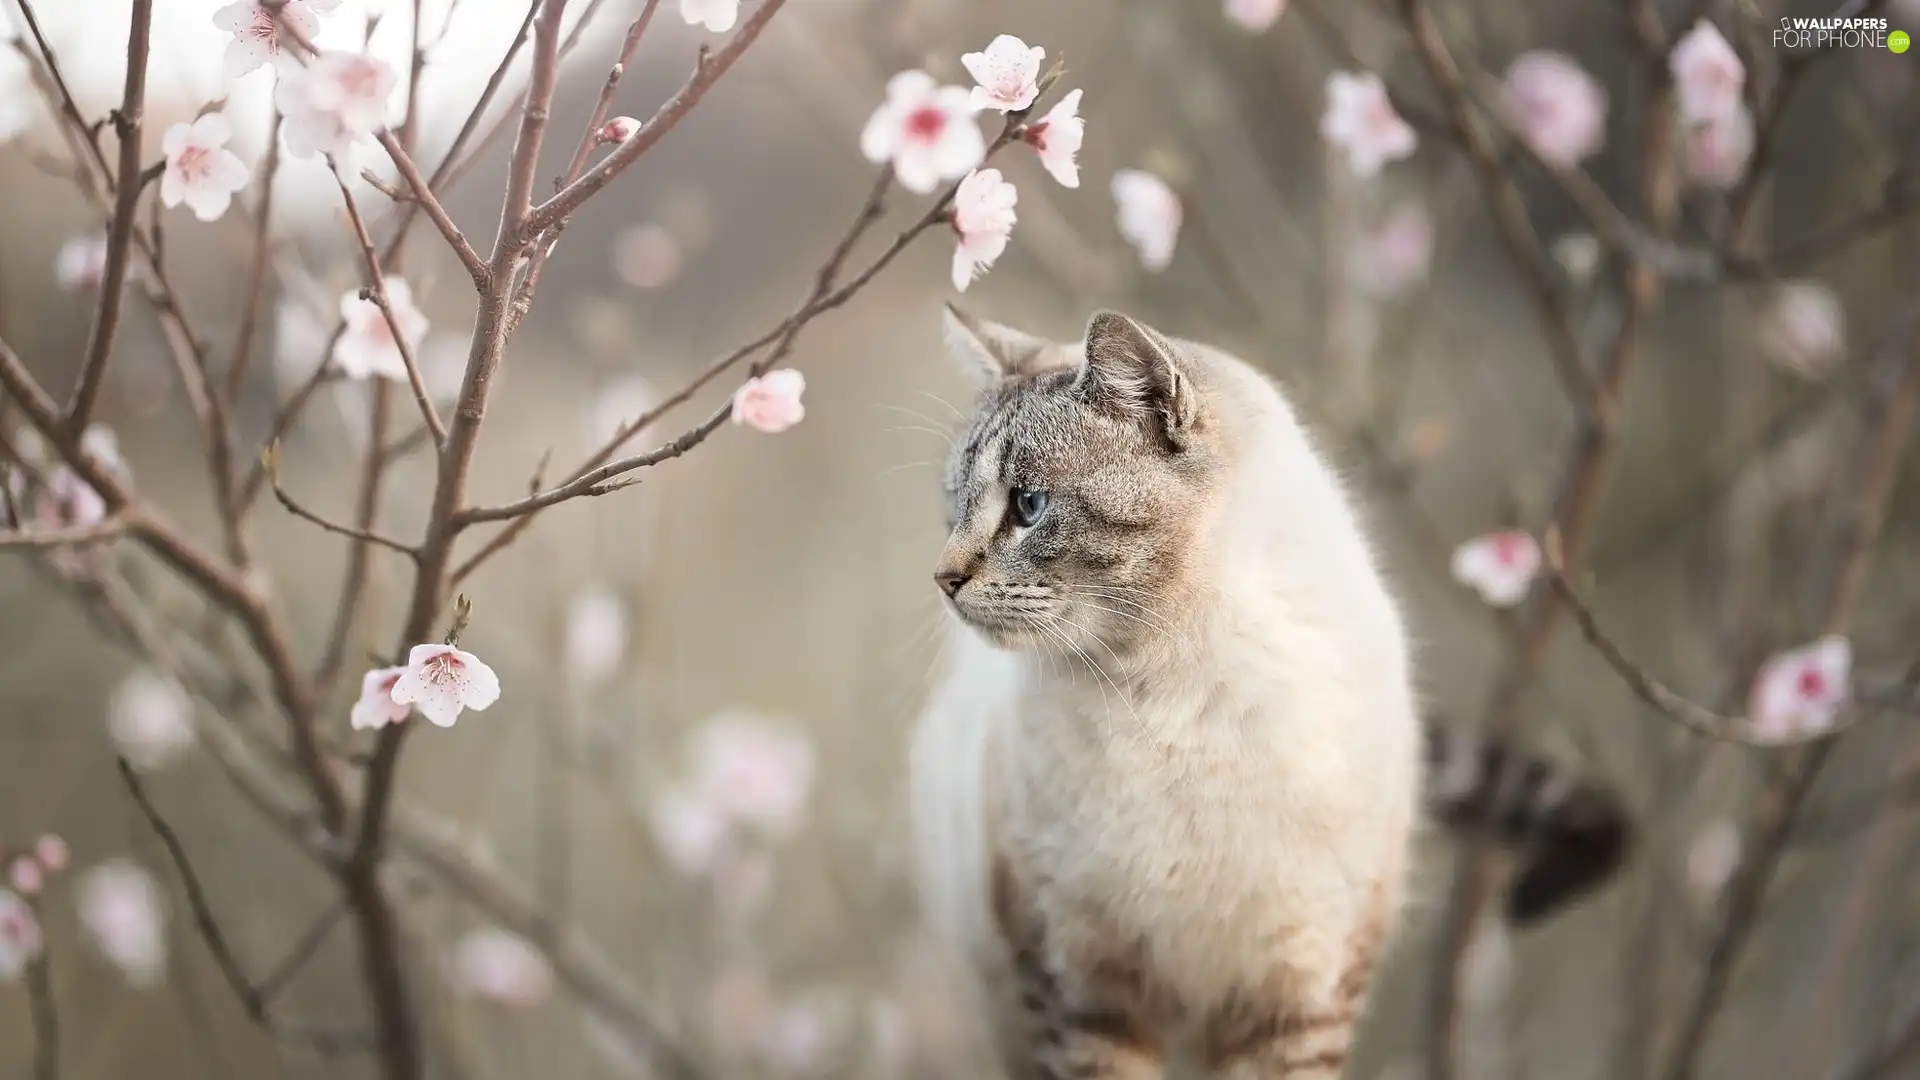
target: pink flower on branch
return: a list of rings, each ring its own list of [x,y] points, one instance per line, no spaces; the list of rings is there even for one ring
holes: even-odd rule
[[[704,25],[707,30],[717,33],[729,32],[738,20],[739,0],[680,0],[680,10],[683,20],[689,25]]]
[[[1604,88],[1571,58],[1548,49],[1524,53],[1508,69],[1504,85],[1507,102],[1520,137],[1548,164],[1558,168],[1571,168],[1597,152],[1605,141],[1608,100]]]
[[[18,895],[11,891],[0,889],[0,983],[10,982],[19,977],[41,953],[44,945],[41,927],[33,908]]]
[[[1249,32],[1258,33],[1265,31],[1275,24],[1285,12],[1288,0],[1225,0],[1225,14],[1228,19]]]
[[[274,99],[283,113],[287,152],[302,159],[319,154],[340,159],[344,168],[356,143],[370,138],[385,125],[389,102],[398,78],[390,65],[367,54],[328,50],[314,57],[306,67],[293,67],[281,73]]]
[[[212,20],[216,27],[233,35],[225,51],[225,73],[228,78],[236,78],[247,74],[264,65],[292,66],[293,57],[288,47],[294,39],[276,21],[272,10],[260,0],[236,0],[214,12]],[[319,22],[304,0],[289,0],[281,8],[279,20],[310,42],[319,31]]]
[[[165,908],[159,887],[145,870],[126,859],[113,859],[86,872],[79,881],[77,896],[80,919],[97,950],[135,986],[150,986],[158,982],[164,973],[168,952],[165,930]]]
[[[806,382],[802,373],[793,369],[779,369],[748,380],[737,390],[733,398],[731,416],[732,422],[746,425],[770,434],[783,432],[801,421],[805,415],[802,397]]]
[[[1746,78],[1744,65],[1730,43],[1710,21],[1703,18],[1672,48],[1669,59],[1679,111],[1684,119],[1696,121],[1721,117],[1743,108],[1743,94]]]
[[[396,323],[409,350],[417,350],[429,328],[429,321],[414,304],[408,283],[399,277],[387,277],[384,282],[386,296],[394,317],[391,325],[377,302],[362,298],[358,290],[344,294],[340,302],[340,314],[346,326],[335,348],[334,358],[346,376],[356,379],[378,376],[398,381],[408,380],[404,355],[393,331]]]
[[[388,691],[395,705],[412,705],[429,721],[438,727],[452,727],[464,709],[483,711],[500,698],[501,687],[496,673],[475,655],[445,644],[420,644],[410,650],[405,670]]]
[[[164,205],[172,208],[185,202],[202,222],[216,221],[230,206],[233,193],[246,185],[251,173],[237,156],[225,147],[232,135],[231,125],[222,113],[208,113],[190,124],[175,124],[165,134],[162,145],[165,156],[165,166],[161,181],[161,197]]]
[[[1356,174],[1366,178],[1377,174],[1383,165],[1410,156],[1417,146],[1417,136],[1413,129],[1396,111],[1379,76],[1371,72],[1357,74],[1335,71],[1327,80],[1328,105],[1321,122],[1320,131],[1329,144],[1342,152]]]
[[[970,103],[977,110],[993,110],[1005,113],[1022,111],[1032,107],[1039,93],[1040,66],[1046,54],[1044,48],[1028,46],[1019,38],[1003,34],[994,38],[983,51],[963,54],[961,63],[979,84],[971,90]]]
[[[406,667],[389,667],[370,670],[364,674],[360,694],[350,711],[350,725],[355,730],[375,730],[405,720],[410,711],[410,706],[395,701],[392,696],[392,688],[407,671]]]
[[[622,143],[634,137],[642,126],[640,121],[631,116],[618,116],[606,122],[599,131],[601,142]]]
[[[1078,188],[1080,184],[1077,156],[1084,142],[1085,120],[1078,114],[1083,91],[1075,89],[1063,96],[1044,117],[1026,126],[1022,138],[1035,148],[1042,166],[1065,188]]]
[[[1160,178],[1143,170],[1123,169],[1116,172],[1111,182],[1111,191],[1117,207],[1117,226],[1122,236],[1135,250],[1143,267],[1152,272],[1164,271],[1170,264],[1182,224],[1183,210],[1178,195]]]
[[[1488,605],[1503,608],[1514,606],[1527,596],[1542,564],[1542,551],[1534,537],[1524,531],[1512,530],[1486,534],[1460,545],[1453,554],[1450,565],[1451,572],[1456,581],[1476,591]]]
[[[1749,736],[1756,742],[1778,745],[1816,737],[1833,730],[1840,713],[1850,700],[1851,647],[1846,638],[1831,634],[1804,646],[1774,655],[1761,666],[1751,686],[1748,706]]]
[[[930,194],[943,180],[958,180],[978,165],[985,156],[986,142],[975,120],[968,90],[955,86],[941,86],[925,71],[911,70],[897,74],[888,82],[886,99],[872,115],[862,134],[861,150],[872,163],[892,162],[900,184],[918,194]]]
[[[953,285],[963,292],[978,274],[989,268],[1005,250],[1016,220],[1017,191],[997,169],[982,169],[969,174],[957,187],[950,221],[957,239],[952,268]]]

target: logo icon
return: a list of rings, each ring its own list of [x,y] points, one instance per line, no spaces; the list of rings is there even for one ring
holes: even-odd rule
[[[1887,40],[1888,47],[1894,54],[1905,54],[1910,46],[1911,40],[1908,32],[1896,30],[1890,33]]]

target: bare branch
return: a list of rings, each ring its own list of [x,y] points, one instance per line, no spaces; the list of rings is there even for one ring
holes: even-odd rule
[[[437,446],[445,446],[446,431],[421,374],[412,345],[394,313],[387,289],[382,262],[350,189],[335,163],[329,163],[340,192],[356,239],[362,251],[369,282],[369,299],[377,305],[388,326],[394,345],[402,360],[415,400],[423,419]]]
[[[65,429],[76,435],[86,427],[106,369],[118,325],[129,260],[129,251],[142,184],[141,143],[153,0],[134,0],[128,37],[125,85],[121,104],[113,119],[119,143],[115,210],[109,225],[106,263],[99,300],[79,380],[65,415]]]
[[[476,289],[488,288],[491,272],[485,261],[478,255],[436,195],[431,184],[423,177],[411,156],[392,132],[383,130],[378,135],[379,141],[408,185],[414,202],[423,209],[472,278]],[[366,246],[371,249],[370,240]]]
[[[249,269],[240,323],[226,377],[225,394],[228,403],[236,400],[244,385],[256,342],[260,307],[268,274],[272,245],[270,229],[277,175],[281,161],[281,135],[284,119],[276,105],[269,130],[265,160],[259,181],[261,194],[254,221],[253,254]]]
[[[517,234],[525,242],[572,214],[588,199],[621,174],[678,124],[746,51],[783,6],[786,0],[762,0],[760,6],[743,22],[724,46],[709,55],[703,51],[685,85],[650,117],[638,133],[579,178],[529,214]]]
[[[281,484],[279,474],[279,446],[275,443],[267,452],[267,473],[271,487],[278,501],[291,513],[329,532],[360,541],[375,544],[412,557],[418,557],[413,547],[370,530],[336,523],[307,508],[294,499]]]
[[[95,523],[63,529],[0,532],[0,549],[46,549],[60,547],[85,546],[117,538],[126,532],[132,522],[132,514],[121,512],[107,517]]]

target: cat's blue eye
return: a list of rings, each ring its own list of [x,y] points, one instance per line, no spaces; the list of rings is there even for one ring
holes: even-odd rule
[[[1011,491],[1013,512],[1016,520],[1022,527],[1030,527],[1037,523],[1048,507],[1050,495],[1045,491],[1017,488]]]

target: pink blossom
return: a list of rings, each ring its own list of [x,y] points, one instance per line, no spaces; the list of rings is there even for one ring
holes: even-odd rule
[[[339,309],[345,327],[335,347],[334,358],[347,377],[358,379],[376,376],[403,382],[408,379],[404,356],[393,332],[393,324],[397,324],[408,349],[417,350],[430,326],[429,321],[414,303],[408,283],[399,277],[386,277],[385,292],[395,320],[390,324],[378,304],[370,299],[362,299],[358,290],[342,294]]]
[[[1417,134],[1396,111],[1379,76],[1371,72],[1357,74],[1334,72],[1327,80],[1328,105],[1319,130],[1329,144],[1342,151],[1356,175],[1367,177],[1377,174],[1383,165],[1410,156],[1417,146]]]
[[[730,835],[730,823],[724,813],[705,793],[683,788],[668,788],[653,799],[649,814],[649,822],[656,840],[669,863],[684,876],[693,877],[703,875],[715,867]]]
[[[680,0],[681,15],[688,25],[704,25],[710,32],[723,33],[733,29],[738,17],[739,0]]]
[[[1688,180],[1697,186],[1717,190],[1730,190],[1741,181],[1754,148],[1755,132],[1752,115],[1744,107],[1736,108],[1688,123],[1682,146],[1682,169]]]
[[[684,255],[681,244],[670,230],[657,223],[646,223],[624,231],[616,238],[614,253],[615,269],[621,278],[637,288],[651,290],[663,288],[677,278],[684,264]]]
[[[237,0],[215,11],[212,21],[217,28],[234,34],[225,51],[225,73],[228,78],[240,77],[264,65],[290,66],[293,58],[288,46],[294,39],[277,24],[272,10],[260,0]],[[288,0],[281,9],[280,20],[310,42],[319,31],[319,22],[303,0]]]
[[[329,50],[314,57],[308,65],[281,71],[274,97],[283,114],[288,153],[296,157],[310,157],[317,153],[347,159],[355,143],[372,136],[385,125],[389,100],[398,81],[392,66],[367,54]]]
[[[392,696],[392,688],[407,671],[406,667],[388,667],[370,670],[364,674],[360,694],[350,711],[350,726],[355,730],[375,730],[405,720],[410,711],[410,706],[395,701]]]
[[[1522,55],[1509,67],[1505,80],[1506,98],[1520,136],[1548,165],[1569,169],[1599,150],[1605,139],[1608,101],[1605,89],[1571,58],[1550,50],[1533,50]]]
[[[1225,14],[1227,18],[1249,32],[1260,33],[1270,28],[1280,19],[1286,9],[1287,0],[1225,0]]]
[[[1739,864],[1743,847],[1739,829],[1728,819],[1717,819],[1697,833],[1688,850],[1686,858],[1686,883],[1697,901],[1705,903],[1718,896]]]
[[[0,889],[0,983],[13,981],[41,954],[43,946],[42,932],[37,916],[30,904],[11,891]]]
[[[989,268],[1006,249],[1016,217],[1017,190],[1004,180],[999,170],[989,168],[970,173],[958,186],[953,204],[951,223],[956,237],[956,246],[952,267],[953,284],[963,292],[978,274]]]
[[[469,932],[456,944],[452,960],[451,977],[457,991],[505,1005],[523,1008],[537,1004],[550,994],[553,984],[552,967],[540,951],[520,937],[495,927]]]
[[[101,495],[68,466],[60,465],[47,474],[44,491],[36,502],[36,522],[43,528],[54,530],[84,527],[100,522],[106,516],[106,503]]]
[[[165,156],[165,168],[161,180],[161,198],[164,205],[172,208],[185,202],[202,222],[218,220],[231,204],[233,194],[248,182],[251,173],[238,157],[224,147],[232,135],[231,125],[222,113],[214,112],[201,117],[192,123],[175,124],[165,134],[162,145]]]
[[[775,836],[792,833],[803,814],[814,776],[813,746],[801,735],[785,732],[754,716],[734,713],[712,720],[695,735],[693,749],[695,791],[732,820],[755,825]]]
[[[789,1077],[814,1075],[822,1069],[829,1047],[829,1024],[820,1002],[804,998],[781,1007],[769,1017],[759,1033],[759,1050],[777,1075]]]
[[[103,235],[89,235],[69,239],[62,245],[56,258],[55,271],[56,280],[62,289],[68,292],[91,292],[100,288],[104,280],[107,256],[107,241]]]
[[[1085,120],[1078,114],[1083,91],[1074,89],[1063,96],[1046,115],[1026,127],[1024,139],[1036,149],[1041,165],[1065,188],[1079,188],[1080,181],[1077,156],[1084,142]]]
[[[606,122],[600,130],[600,139],[605,142],[622,143],[632,138],[641,128],[641,122],[630,116],[618,116]]]
[[[1111,191],[1117,207],[1117,223],[1120,233],[1135,250],[1144,268],[1155,273],[1165,270],[1170,264],[1182,224],[1183,210],[1179,196],[1162,180],[1153,174],[1138,169],[1123,169],[1116,172],[1111,182]]]
[[[1696,121],[1721,117],[1742,108],[1746,74],[1743,63],[1729,42],[1711,22],[1703,17],[1672,49],[1669,59],[1680,114],[1685,120]]]
[[[1434,226],[1426,210],[1416,202],[1400,204],[1377,226],[1362,236],[1354,252],[1354,271],[1360,287],[1375,298],[1388,298],[1398,295],[1427,277],[1434,246]]]
[[[1487,605],[1504,608],[1514,606],[1527,596],[1542,563],[1541,548],[1530,534],[1518,530],[1489,533],[1458,546],[1451,559],[1451,572],[1456,581],[1478,592]]]
[[[8,868],[8,877],[13,890],[23,896],[34,896],[40,894],[45,882],[44,868],[31,855],[13,859]]]
[[[465,708],[483,712],[500,697],[501,687],[495,672],[475,655],[445,644],[420,644],[410,650],[405,671],[389,690],[393,703],[413,705],[430,722],[439,727],[451,727]]]
[[[805,387],[804,375],[795,369],[779,369],[748,380],[734,394],[731,415],[733,423],[747,425],[766,433],[781,433],[801,421],[805,415],[802,397]]]
[[[963,177],[984,159],[986,142],[973,116],[975,109],[968,91],[958,86],[941,86],[925,71],[911,70],[897,74],[888,82],[886,100],[875,110],[862,133],[861,150],[868,160],[877,163],[892,161],[899,183],[917,194],[930,194],[941,181]]]
[[[1844,637],[1829,635],[1802,647],[1778,653],[1763,663],[1750,688],[1748,708],[1749,734],[1755,741],[1770,744],[1790,743],[1816,737],[1831,731],[1851,696],[1850,675],[1852,655],[1849,641]]]
[[[35,843],[34,852],[35,858],[49,873],[58,873],[66,869],[70,862],[71,854],[68,844],[60,836],[53,834],[44,834]]]
[[[993,110],[1005,113],[1022,111],[1031,107],[1038,95],[1040,68],[1046,53],[1042,47],[1028,47],[1024,41],[1011,35],[1002,34],[995,37],[983,51],[963,54],[961,63],[979,84],[971,90],[970,103],[975,110]]]
[[[159,981],[166,966],[168,951],[165,929],[165,908],[159,887],[145,870],[126,859],[112,859],[84,873],[78,882],[77,897],[80,919],[97,950],[135,986],[149,986]]]
[[[617,595],[604,587],[591,587],[576,594],[568,604],[565,634],[565,654],[567,671],[570,678],[590,684],[603,682],[615,673],[625,653],[628,637],[626,606]]]
[[[1796,375],[1816,379],[1830,375],[1847,355],[1845,311],[1839,297],[1822,282],[1811,280],[1784,282],[1774,290],[1770,303],[1762,313],[1760,343],[1766,356],[1777,366]]]
[[[197,742],[190,699],[174,681],[146,669],[136,669],[124,678],[110,700],[108,712],[108,732],[118,754],[137,770],[149,773],[169,765]]]

